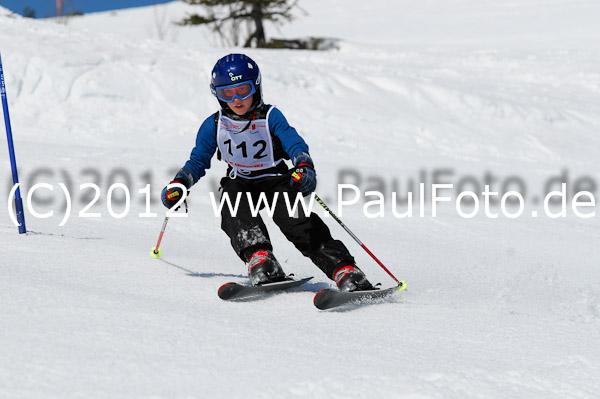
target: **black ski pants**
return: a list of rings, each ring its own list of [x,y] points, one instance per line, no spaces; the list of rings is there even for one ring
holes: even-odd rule
[[[254,179],[246,179],[238,177],[234,179],[226,177],[221,180],[222,200],[224,195],[228,194],[231,203],[234,207],[239,193],[241,194],[237,211],[234,217],[226,202],[221,210],[222,221],[221,227],[229,237],[233,248],[242,261],[247,262],[252,254],[258,250],[273,250],[267,229],[260,215],[252,216],[251,207],[246,193],[250,193],[254,209],[257,204],[261,193],[265,193],[269,206],[275,206],[273,220],[285,236],[303,255],[308,257],[331,279],[336,268],[344,264],[354,265],[355,261],[344,244],[340,241],[333,239],[327,226],[319,216],[314,213],[307,217],[299,203],[297,215],[290,215],[283,195],[288,192],[289,202],[293,206],[298,191],[290,187],[290,178],[286,175]],[[265,208],[262,202],[260,208]],[[275,193],[279,193],[275,199]]]

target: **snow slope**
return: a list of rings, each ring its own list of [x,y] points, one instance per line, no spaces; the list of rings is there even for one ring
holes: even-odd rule
[[[316,277],[304,290],[251,302],[222,302],[215,293],[224,281],[245,281],[244,265],[233,254],[207,197],[225,171],[218,161],[191,193],[189,218],[169,220],[160,261],[147,256],[158,237],[164,214],[157,196],[190,153],[198,126],[218,106],[208,89],[210,71],[217,58],[235,49],[218,48],[201,28],[190,28],[162,41],[148,31],[154,11],[176,15],[187,7],[178,1],[157,7],[88,15],[65,25],[9,16],[0,8],[0,42],[21,181],[26,190],[38,181],[54,185],[54,192],[41,189],[33,198],[37,212],[55,211],[53,218],[39,219],[27,212],[29,235],[19,237],[5,210],[0,215],[0,397],[39,398],[181,398],[212,397],[251,398],[466,398],[596,398],[600,384],[600,280],[597,245],[600,234],[598,218],[580,219],[569,209],[566,218],[552,219],[542,216],[542,196],[547,180],[560,176],[569,180],[569,191],[599,182],[598,140],[600,85],[597,17],[600,7],[595,1],[537,0],[507,2],[484,0],[369,2],[369,8],[349,2],[305,0],[300,4],[308,13],[280,31],[282,36],[330,35],[343,39],[339,52],[247,51],[262,67],[266,100],[278,105],[309,143],[319,176],[318,193],[335,206],[337,183],[354,181],[362,190],[381,189],[387,198],[385,218],[366,218],[362,211],[363,201],[344,209],[343,220],[398,277],[408,281],[408,291],[383,304],[319,313],[311,304],[315,292],[332,284],[269,224],[277,255],[287,272]],[[460,218],[450,203],[439,204],[440,215],[399,219],[391,214],[389,193],[395,189],[404,198],[409,184],[424,175],[429,185],[436,170],[446,182],[481,188],[487,172],[494,176],[496,190],[514,188],[516,175],[526,188],[526,211],[521,218]],[[371,280],[389,285],[393,281],[329,218],[332,234],[345,241]],[[127,183],[133,200],[126,218],[110,217],[106,197],[109,184]],[[78,218],[78,213],[91,199],[89,189],[79,192],[80,183],[99,183],[102,197],[90,212],[101,212],[102,218]],[[10,180],[8,155],[1,158],[0,209],[6,209]],[[57,183],[65,183],[74,198],[72,217],[60,228],[65,199]],[[151,183],[153,218],[142,218],[145,197],[137,191]],[[114,212],[123,211],[121,191],[114,191]],[[113,19],[125,15],[128,25],[120,31]]]

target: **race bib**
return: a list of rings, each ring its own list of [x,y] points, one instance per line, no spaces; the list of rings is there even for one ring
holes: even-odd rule
[[[246,176],[255,171],[272,168],[278,164],[274,158],[274,153],[271,135],[268,128],[268,113],[266,119],[260,119],[249,121],[237,121],[227,117],[220,113],[219,118],[217,134],[217,141],[222,159],[232,167],[235,175]]]

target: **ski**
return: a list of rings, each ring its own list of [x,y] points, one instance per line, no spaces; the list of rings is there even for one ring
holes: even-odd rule
[[[218,295],[221,299],[226,300],[247,298],[269,292],[285,290],[300,286],[314,277],[308,277],[298,280],[290,278],[284,281],[271,283],[255,286],[249,286],[231,282],[225,284],[220,287],[218,291]]]
[[[323,289],[316,294],[314,298],[314,305],[321,310],[325,310],[352,303],[359,304],[366,299],[384,298],[393,294],[398,291],[402,291],[406,289],[406,283],[401,280],[400,285],[386,289],[345,292],[341,292],[335,289]]]

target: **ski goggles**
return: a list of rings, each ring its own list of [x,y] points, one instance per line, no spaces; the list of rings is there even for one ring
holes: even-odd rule
[[[256,89],[254,83],[251,81],[248,81],[240,83],[224,86],[220,86],[216,88],[216,94],[218,99],[224,102],[228,103],[232,103],[237,98],[242,101],[246,100],[256,93]]]

